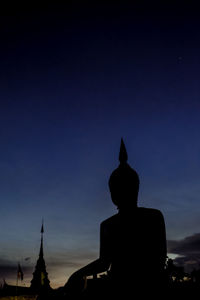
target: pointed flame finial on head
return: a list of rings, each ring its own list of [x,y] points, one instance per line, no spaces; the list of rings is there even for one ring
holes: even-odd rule
[[[123,139],[124,138],[121,138],[121,142],[120,149],[119,158],[120,164],[122,164],[127,163],[128,157],[125,145]]]

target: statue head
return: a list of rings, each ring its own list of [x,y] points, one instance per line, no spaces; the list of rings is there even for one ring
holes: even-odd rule
[[[120,209],[118,210],[126,209],[137,206],[137,200],[139,188],[139,177],[136,171],[130,167],[128,163],[127,164],[128,157],[127,153],[123,139],[121,139],[121,143],[119,157],[120,164],[119,164],[118,168],[113,171],[109,179],[109,185],[111,196],[113,203]]]

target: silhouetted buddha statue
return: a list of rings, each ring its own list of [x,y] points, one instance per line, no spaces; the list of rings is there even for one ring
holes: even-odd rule
[[[110,286],[110,292],[116,295],[116,292],[123,293],[147,292],[158,289],[162,282],[163,274],[166,257],[166,240],[165,225],[163,215],[159,210],[140,207],[137,206],[137,202],[139,187],[139,178],[137,173],[128,165],[127,160],[128,158],[123,139],[121,143],[119,158],[120,163],[118,167],[111,175],[109,181],[109,186],[112,200],[118,209],[118,213],[109,218],[101,223],[100,232],[100,257],[95,261],[75,272],[69,279],[65,286],[66,292],[73,286],[75,287],[83,277],[103,272],[109,270]]]

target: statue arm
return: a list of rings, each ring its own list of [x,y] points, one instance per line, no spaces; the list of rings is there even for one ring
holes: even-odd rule
[[[80,277],[81,278],[98,274],[98,273],[102,273],[108,270],[109,265],[103,260],[100,258],[98,258],[98,259],[90,263],[82,268],[78,270],[74,273],[73,272],[72,276]]]
[[[107,241],[106,240],[106,236],[104,228],[104,227],[101,223],[100,238],[100,255],[98,259],[92,262],[80,269],[73,273],[70,277],[68,281],[65,286],[67,286],[68,283],[73,280],[77,280],[81,278],[93,275],[100,273],[102,273],[108,270],[110,265],[110,261],[109,256],[106,249],[107,249],[107,244],[106,246]]]

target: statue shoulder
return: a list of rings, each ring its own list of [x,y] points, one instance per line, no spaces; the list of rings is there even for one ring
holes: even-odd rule
[[[111,226],[116,223],[118,222],[119,216],[120,215],[116,214],[112,216],[105,220],[101,222],[100,226],[102,227],[100,228]]]
[[[138,208],[140,211],[140,213],[147,216],[156,218],[160,219],[164,219],[162,212],[160,210],[152,208],[148,208],[140,207]]]

